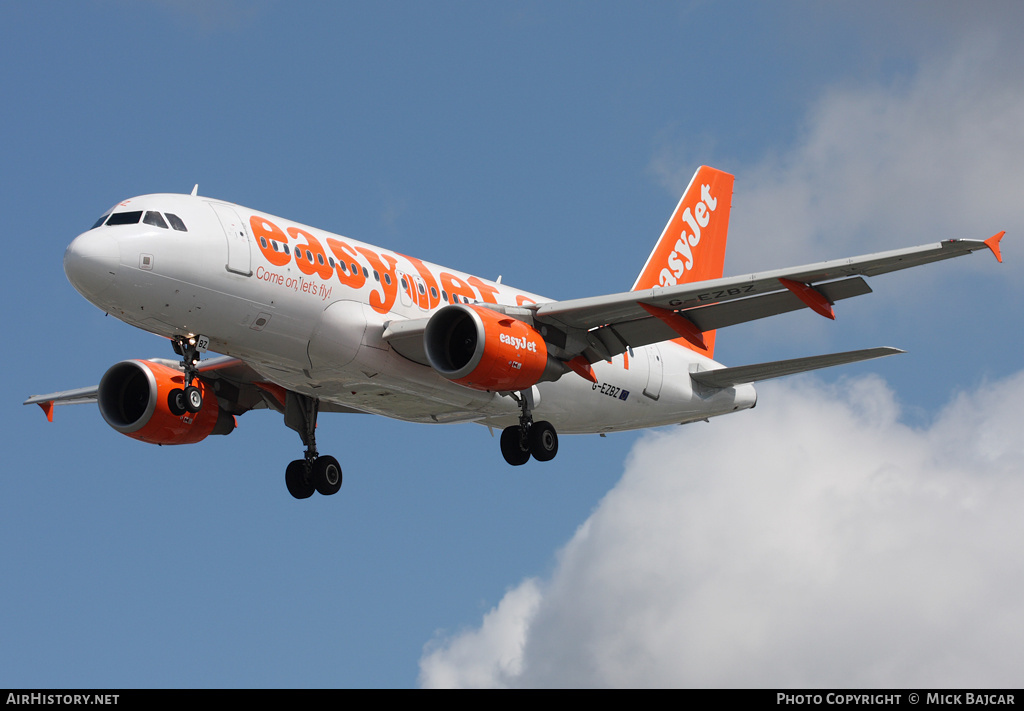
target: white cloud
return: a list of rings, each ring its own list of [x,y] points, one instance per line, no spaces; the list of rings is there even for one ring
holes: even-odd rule
[[[438,654],[432,651],[436,645],[428,645],[428,653],[421,662],[421,681],[424,686],[432,688],[473,688],[504,687],[515,681],[522,673],[523,648],[529,623],[534,617],[541,595],[535,580],[525,581],[507,594],[498,606],[486,615],[479,630],[466,632],[447,641]]]
[[[1018,514],[1024,491],[1020,404],[1024,397],[1024,373],[956,398],[926,430],[901,425],[892,392],[876,377],[829,387],[809,379],[762,387],[762,406],[751,412],[644,437],[635,448],[622,479],[563,550],[550,581],[529,580],[509,592],[478,628],[432,643],[421,661],[421,683],[427,686],[1017,686],[1024,670],[1024,568],[1019,555],[1024,545],[1024,519]]]
[[[479,628],[433,641],[421,659],[421,682],[428,686],[1018,686],[1024,676],[1023,548],[1024,448],[1019,402],[1024,401],[1023,373],[958,396],[922,430],[902,424],[893,392],[875,377],[829,387],[808,379],[762,385],[759,409],[646,437],[634,449],[623,477],[562,551],[551,579],[527,581],[510,591]],[[906,80],[833,89],[812,106],[803,136],[789,149],[737,170],[732,229],[734,240],[729,272],[740,273],[957,237],[983,238],[1005,228],[1004,255],[1011,257],[1024,226],[1019,197],[1024,194],[1024,87],[1014,77],[1022,63],[1020,50],[979,32]],[[996,271],[990,260],[967,258],[956,273],[1010,280],[1024,268],[1024,261],[1012,258]],[[675,174],[653,162],[676,191],[686,185],[694,166]]]

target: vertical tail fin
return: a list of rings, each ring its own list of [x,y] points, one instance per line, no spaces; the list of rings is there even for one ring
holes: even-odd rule
[[[723,272],[734,176],[707,166],[701,166],[696,172],[632,288],[633,291],[722,278]],[[675,340],[678,344],[713,358],[715,331],[703,333],[706,351],[682,338]]]

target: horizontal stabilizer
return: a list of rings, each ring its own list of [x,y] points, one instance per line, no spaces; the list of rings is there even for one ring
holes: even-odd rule
[[[899,349],[890,347],[880,347],[868,349],[801,358],[690,373],[691,377],[695,382],[708,387],[725,388],[740,384],[751,383],[824,368],[883,357],[905,352]]]

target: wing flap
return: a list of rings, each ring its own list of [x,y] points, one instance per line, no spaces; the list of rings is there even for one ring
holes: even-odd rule
[[[875,348],[750,365],[695,372],[690,373],[691,379],[700,385],[713,388],[727,388],[739,384],[751,383],[824,368],[858,362],[903,353],[904,351],[890,347]]]
[[[789,290],[785,290],[751,298],[725,302],[693,309],[683,312],[702,330],[716,329],[803,309],[807,306],[799,297]],[[866,294],[873,290],[861,276],[818,285],[814,288],[830,303]]]
[[[798,297],[788,290],[694,308],[679,312],[703,332],[802,309],[806,306]],[[591,331],[591,335],[599,336],[613,356],[623,352],[627,346],[638,347],[679,337],[677,333],[661,319],[649,317],[605,326]],[[831,303],[872,292],[870,287],[860,276],[819,285],[815,288]],[[616,340],[605,337],[605,333],[615,333]]]

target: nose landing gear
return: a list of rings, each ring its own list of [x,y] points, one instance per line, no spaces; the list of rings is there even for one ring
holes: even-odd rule
[[[180,416],[186,413],[197,413],[201,410],[203,401],[201,390],[193,384],[198,376],[198,370],[196,365],[200,359],[202,353],[206,351],[209,344],[209,338],[203,335],[188,338],[181,336],[175,337],[172,342],[175,353],[182,356],[182,363],[185,379],[185,388],[173,388],[168,395],[168,408],[173,415]]]

